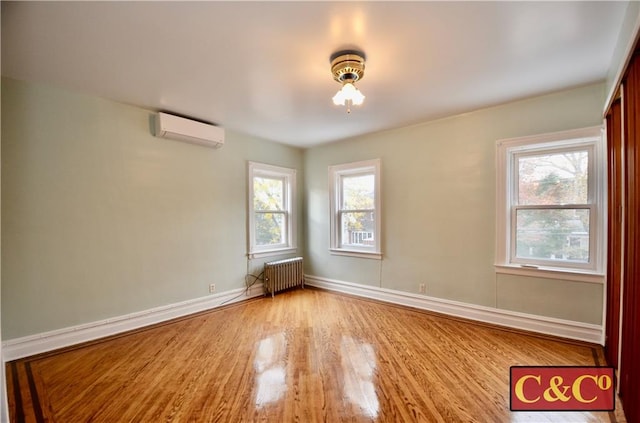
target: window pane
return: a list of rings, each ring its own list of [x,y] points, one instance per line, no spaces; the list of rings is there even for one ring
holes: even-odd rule
[[[342,200],[343,202],[342,209],[353,210],[370,209],[374,209],[374,199],[375,179],[373,174],[368,175],[350,176],[344,176],[342,179],[342,187],[343,191]]]
[[[341,214],[341,245],[364,246],[375,246],[374,231],[374,212],[346,212]]]
[[[276,178],[254,177],[253,183],[254,195],[254,210],[284,210],[284,180]]]
[[[264,245],[285,244],[285,213],[255,213],[255,230],[256,244],[262,246]]]
[[[518,204],[525,205],[585,204],[588,200],[588,150],[559,153],[518,157],[517,163],[519,175],[518,180]]]
[[[588,262],[589,258],[589,222],[590,214],[588,209],[545,209],[541,210],[521,209],[516,211],[516,223],[517,227],[516,240],[516,256],[520,258]]]

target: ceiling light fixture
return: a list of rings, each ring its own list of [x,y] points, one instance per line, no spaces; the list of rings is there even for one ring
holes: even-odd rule
[[[333,98],[333,104],[347,106],[347,113],[351,113],[351,105],[362,105],[365,97],[355,86],[354,83],[363,78],[365,65],[365,56],[363,52],[355,50],[343,50],[332,54],[330,58],[331,66],[331,71],[335,80],[343,85]]]

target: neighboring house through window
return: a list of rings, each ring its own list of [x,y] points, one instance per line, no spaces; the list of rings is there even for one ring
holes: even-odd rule
[[[329,167],[330,187],[330,250],[333,254],[337,254],[379,259],[381,256],[380,159],[337,165]]]
[[[558,133],[498,141],[497,155],[497,260],[498,270],[510,272],[515,268],[591,274],[603,273],[605,181],[604,156],[604,146],[601,127],[595,127]]]
[[[249,162],[249,196],[248,200],[249,208],[249,257],[255,257],[286,253],[295,251],[296,246],[295,217],[296,170],[253,162]]]

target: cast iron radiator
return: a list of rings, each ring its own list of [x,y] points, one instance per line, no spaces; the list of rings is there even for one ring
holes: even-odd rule
[[[304,280],[303,257],[292,258],[264,263],[264,284],[265,294],[271,293],[273,298],[275,292],[301,285],[304,289]]]

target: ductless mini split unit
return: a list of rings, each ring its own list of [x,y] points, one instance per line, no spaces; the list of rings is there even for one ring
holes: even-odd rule
[[[155,137],[170,139],[191,143],[213,148],[219,148],[224,144],[225,132],[223,128],[173,115],[161,112],[155,116]]]

